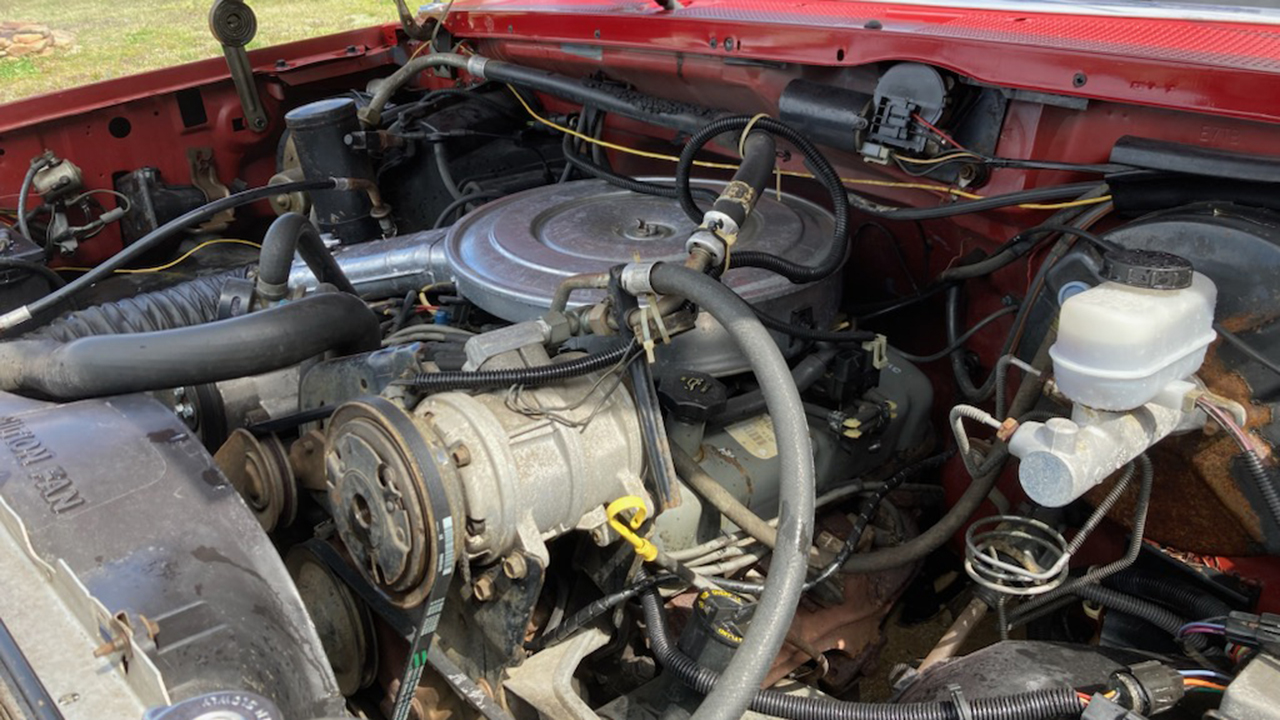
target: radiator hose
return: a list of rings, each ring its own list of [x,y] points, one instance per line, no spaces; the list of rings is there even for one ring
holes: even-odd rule
[[[317,294],[247,315],[194,326],[148,332],[83,337],[64,344],[50,338],[21,339],[0,343],[0,390],[34,392],[60,401],[194,385],[259,374],[286,367],[331,350],[344,355],[378,348],[380,337],[378,318],[359,298],[346,293]]]
[[[228,280],[246,277],[249,268],[245,267],[180,283],[157,291],[144,293],[72,312],[22,336],[23,340],[46,339],[67,342],[89,336],[158,331],[203,324],[217,319],[219,302],[223,290]]]
[[[970,701],[965,714],[952,702],[887,704],[857,703],[824,698],[795,696],[757,687],[747,688],[751,710],[767,715],[795,720],[962,720],[1049,720],[1062,717],[1078,717],[1084,708],[1073,688],[1050,689],[994,698],[981,698]],[[720,674],[702,666],[679,650],[670,635],[658,590],[651,587],[641,595],[642,610],[652,652],[660,665],[687,686],[705,695],[720,684]]]

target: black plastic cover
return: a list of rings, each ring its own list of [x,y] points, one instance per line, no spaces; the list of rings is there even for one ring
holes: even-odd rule
[[[1105,255],[1102,274],[1105,279],[1138,288],[1161,290],[1174,290],[1187,288],[1192,284],[1193,266],[1187,259],[1171,253],[1151,250],[1129,249],[1109,250]]]

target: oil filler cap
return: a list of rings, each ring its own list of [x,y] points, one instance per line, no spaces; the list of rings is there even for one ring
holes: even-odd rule
[[[1160,290],[1176,290],[1188,288],[1192,285],[1193,267],[1189,260],[1180,256],[1165,252],[1146,250],[1121,249],[1109,251],[1105,254],[1102,275],[1104,279],[1137,288]]]

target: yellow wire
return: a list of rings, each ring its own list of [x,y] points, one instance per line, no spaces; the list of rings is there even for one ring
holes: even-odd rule
[[[538,114],[514,88],[508,84],[509,89],[528,114],[538,122],[583,141],[630,155],[669,162],[679,162],[679,158],[672,155],[642,150],[595,138],[547,119]],[[930,191],[972,200],[984,200],[985,196],[946,186],[916,183],[840,177],[840,181],[846,185],[872,186]],[[1111,201],[1110,194],[1100,197],[1054,204],[1025,204],[1016,206],[1023,209],[1048,210],[1071,208],[1100,204]],[[694,160],[692,164],[698,167],[725,170],[737,170],[736,164]],[[775,173],[781,176],[814,179],[811,173],[775,169]]]
[[[117,269],[113,273],[122,274],[135,274],[159,272],[174,267],[190,257],[197,252],[209,246],[220,244],[238,244],[258,248],[262,248],[258,243],[237,239],[216,239],[203,242],[188,251],[175,260],[156,267],[133,269]],[[66,266],[54,268],[58,271],[87,272],[93,268],[85,267],[73,267]]]
[[[907,157],[895,153],[893,157],[898,160],[913,164],[928,165],[937,164],[950,161],[959,158],[970,158],[981,159],[981,156],[970,152],[957,152],[933,158],[924,159]]]

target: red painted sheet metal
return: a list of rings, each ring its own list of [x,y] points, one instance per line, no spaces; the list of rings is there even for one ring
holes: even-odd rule
[[[1280,119],[1280,27],[1212,22],[1041,14],[834,1],[790,3],[779,0],[695,0],[679,11],[662,11],[656,4],[563,0],[532,2],[528,0],[458,0],[446,24],[459,37],[541,41],[695,53],[727,58],[838,66],[848,66],[888,60],[917,60],[939,65],[984,82],[1032,90],[1262,120]]]

